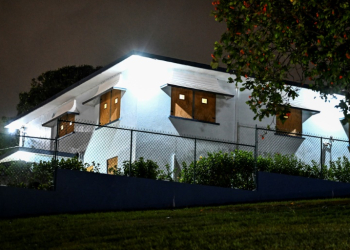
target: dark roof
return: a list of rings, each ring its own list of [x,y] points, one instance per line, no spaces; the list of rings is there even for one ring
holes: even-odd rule
[[[210,65],[194,62],[163,56],[148,53],[134,50],[132,51],[121,57],[104,67],[98,70],[86,77],[82,79],[74,84],[59,92],[53,96],[42,102],[33,108],[26,112],[12,119],[11,118],[11,122],[19,119],[50,102],[60,96],[82,84],[112,67],[133,55],[138,55],[149,58],[180,64],[210,70],[222,72],[227,73],[225,68],[220,67],[216,69],[212,69]],[[289,85],[305,88],[310,88],[306,85],[302,86],[298,83],[289,81],[284,81]]]

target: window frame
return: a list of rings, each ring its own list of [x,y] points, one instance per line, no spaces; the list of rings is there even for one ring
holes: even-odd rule
[[[303,109],[300,108],[290,107],[290,116],[286,119],[284,123],[279,119],[278,115],[276,115],[276,130],[277,134],[295,137],[301,137],[301,136],[303,132],[302,128],[303,114]],[[298,124],[295,126],[291,126],[291,121]],[[292,132],[290,127],[294,128],[294,130],[292,130]],[[295,117],[299,118],[298,119],[297,122]],[[300,131],[297,130],[299,129]]]
[[[111,89],[105,93],[100,96],[99,109],[99,120],[98,125],[103,126],[120,119],[121,107],[121,90],[119,89]],[[108,113],[107,118],[108,116],[108,121],[101,123],[102,104],[107,104]],[[110,96],[109,97],[105,99],[107,100],[102,102],[103,98],[107,96],[108,95]],[[114,99],[118,99],[117,103]]]
[[[194,121],[213,124],[219,125],[219,123],[216,123],[216,93],[214,93],[202,90],[193,89],[182,87],[178,87],[172,86],[171,93],[171,97],[170,118],[174,118],[178,119]],[[190,100],[190,105],[184,105],[185,109],[187,109],[188,113],[185,117],[178,114],[176,110],[176,105],[182,108],[178,103],[180,101],[187,101]],[[211,114],[209,114],[209,118],[205,117],[207,112],[201,113],[202,109],[198,112],[200,105],[205,105],[205,110],[208,111],[208,106],[210,110]],[[180,95],[185,92],[185,99],[181,99]],[[202,100],[204,98],[208,101],[205,103],[203,103]],[[196,101],[198,97],[199,101]]]
[[[66,113],[64,114],[58,118],[57,125],[57,138],[61,138],[72,133],[74,133],[75,129],[75,118],[76,114],[72,113]],[[64,126],[64,128],[62,129],[61,130],[61,126]],[[62,132],[60,131],[64,130],[66,131]],[[68,129],[69,127],[69,131]]]

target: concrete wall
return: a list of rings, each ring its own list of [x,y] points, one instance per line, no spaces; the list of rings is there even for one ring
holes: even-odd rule
[[[114,176],[67,170],[57,170],[56,191],[44,191],[0,186],[0,217],[3,218],[63,213],[76,213],[98,211],[134,210],[145,209],[160,209],[229,204],[281,200],[342,197],[350,195],[350,184],[333,182],[315,179],[260,172],[258,174],[258,191],[253,191],[187,184],[121,176]]]

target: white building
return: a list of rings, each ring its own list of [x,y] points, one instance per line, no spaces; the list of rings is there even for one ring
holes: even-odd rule
[[[89,164],[93,161],[101,165],[102,172],[106,171],[106,165],[113,164],[120,166],[121,162],[152,154],[162,155],[165,159],[162,164],[169,163],[172,167],[186,160],[194,160],[185,154],[194,149],[192,140],[149,134],[135,133],[132,138],[129,130],[115,129],[83,125],[76,123],[62,123],[57,126],[58,119],[104,125],[119,128],[131,128],[156,131],[177,135],[189,135],[193,137],[208,137],[214,140],[235,142],[254,145],[255,139],[254,126],[265,127],[270,124],[274,127],[276,119],[268,118],[260,122],[253,119],[254,115],[245,103],[250,95],[248,91],[240,92],[234,84],[227,83],[229,74],[222,70],[213,70],[206,65],[138,52],[134,52],[101,69],[51,98],[32,110],[18,117],[5,128],[20,129],[22,135],[55,139],[57,134],[58,140],[58,157],[71,157],[77,154]],[[300,88],[300,97],[292,102],[292,114],[285,124],[278,127],[292,132],[321,135],[327,137],[348,139],[348,130],[339,122],[343,115],[334,108],[339,99],[326,103],[318,97],[314,99],[317,94],[306,88]],[[276,152],[294,154],[311,159],[320,157],[320,140],[308,140],[299,136],[282,136],[278,134],[272,134],[259,142],[259,152]],[[46,140],[31,138],[22,138],[18,149],[2,157],[0,162],[19,160],[34,161],[38,159],[51,159],[55,146],[55,140]],[[199,146],[197,157],[208,151],[219,150],[227,146],[206,147],[204,143]],[[344,146],[332,150],[331,155],[329,151],[323,151],[333,158],[344,154]],[[226,147],[231,149],[232,145]]]

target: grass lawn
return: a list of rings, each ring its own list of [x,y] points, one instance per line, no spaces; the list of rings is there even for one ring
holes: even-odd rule
[[[71,214],[4,220],[0,220],[0,249],[135,249],[350,249],[350,198],[341,199],[280,202],[195,208],[168,210],[159,210],[128,212],[112,212],[69,215]]]

